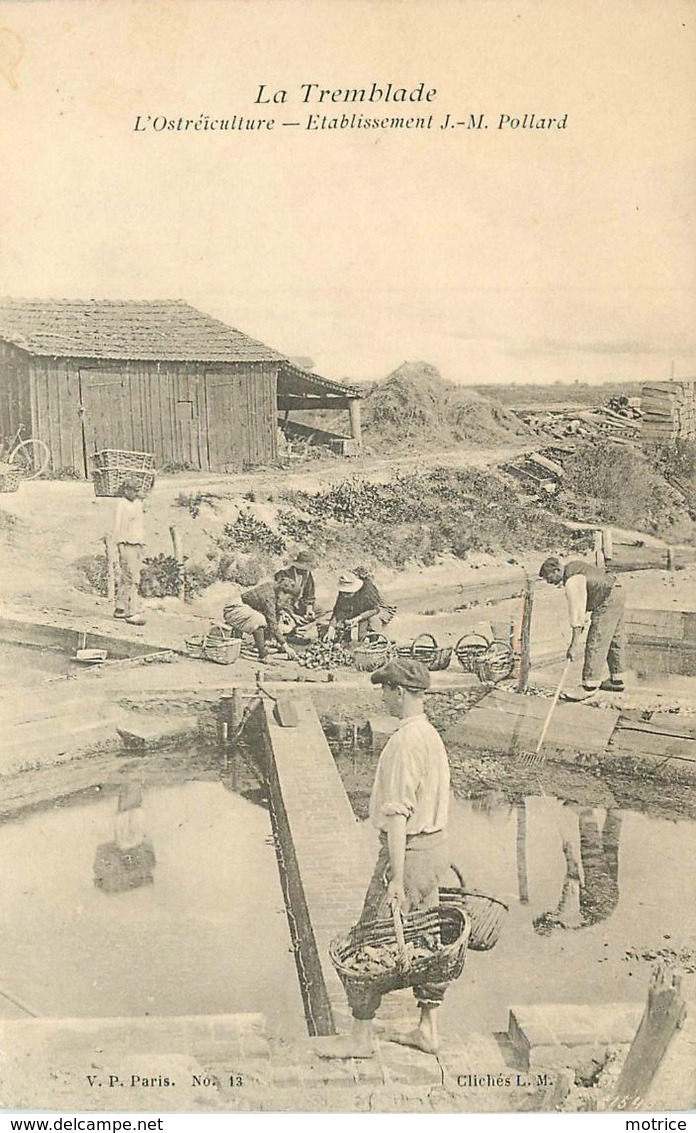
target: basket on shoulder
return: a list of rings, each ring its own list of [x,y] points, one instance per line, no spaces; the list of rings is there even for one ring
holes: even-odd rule
[[[121,450],[102,450],[92,455],[92,477],[96,496],[109,497],[119,496],[124,482],[129,481],[137,484],[142,493],[146,494],[151,491],[155,481],[154,462],[154,454]]]

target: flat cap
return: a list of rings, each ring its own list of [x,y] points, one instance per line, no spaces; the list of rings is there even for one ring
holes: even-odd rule
[[[430,688],[431,681],[429,672],[425,665],[418,661],[408,658],[395,658],[371,674],[371,683],[381,685],[388,684],[402,687],[409,691],[416,692],[421,692]]]

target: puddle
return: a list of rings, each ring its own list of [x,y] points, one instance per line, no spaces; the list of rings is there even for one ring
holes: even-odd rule
[[[4,688],[25,685],[31,681],[63,676],[79,667],[71,660],[70,654],[61,649],[3,642],[0,648],[0,686]]]
[[[190,781],[163,784],[147,760],[137,760],[120,779],[120,790],[92,790],[81,797],[0,824],[0,857],[4,864],[3,916],[0,928],[0,988],[42,1016],[124,1016],[263,1012],[270,1031],[305,1035],[303,1008],[290,944],[268,810],[228,788],[216,777],[195,781],[195,767],[184,772]],[[0,1014],[19,1016],[21,1012],[0,995]]]
[[[645,999],[651,964],[625,958],[628,951],[696,949],[696,881],[692,867],[696,848],[696,823],[655,818],[627,810],[585,809],[563,805],[563,800],[534,796],[511,808],[494,795],[478,802],[454,800],[450,823],[451,854],[471,884],[504,900],[510,909],[503,935],[491,953],[469,953],[463,978],[450,989],[443,1011],[443,1023],[466,1031],[507,1029],[507,1008],[514,1004],[561,1002],[589,1004]],[[539,935],[532,923],[543,914],[558,909],[566,876],[565,839],[584,879],[583,907],[587,923],[583,927],[553,928],[548,935]],[[578,898],[571,894],[561,918],[572,924],[577,923]],[[606,831],[605,855],[592,843],[593,821],[598,832]],[[696,975],[686,974],[683,983],[686,996],[696,993]],[[616,888],[611,881],[612,842],[617,848]],[[584,844],[581,850],[580,824],[584,827]],[[521,900],[526,885],[528,901]]]

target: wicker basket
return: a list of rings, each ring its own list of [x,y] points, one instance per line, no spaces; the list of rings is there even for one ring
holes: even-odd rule
[[[497,899],[476,891],[468,891],[462,874],[456,866],[452,864],[451,868],[458,878],[459,887],[440,887],[439,892],[441,906],[462,908],[470,920],[470,933],[467,948],[478,951],[487,951],[493,948],[497,942],[508,911],[508,906]]]
[[[206,636],[203,654],[205,659],[219,664],[230,665],[240,658],[241,652],[242,640],[238,638],[223,641],[217,640],[212,642]]]
[[[92,473],[95,495],[101,497],[114,497],[120,495],[124,482],[128,481],[136,484],[145,495],[151,491],[155,480],[154,472],[140,470],[132,471],[114,468],[106,468],[104,469],[95,469]]]
[[[392,918],[357,925],[346,935],[332,941],[329,950],[331,960],[346,990],[351,990],[351,1002],[363,993],[385,994],[391,991],[429,982],[449,982],[458,978],[463,970],[470,931],[470,920],[462,908],[453,904],[440,905],[436,908],[410,913],[403,917],[404,939],[408,943],[424,933],[439,935],[440,947],[434,954],[416,960],[408,966],[389,968],[373,973],[356,971],[349,962],[364,945],[377,946],[396,943],[396,935]]]
[[[515,655],[512,649],[505,642],[493,641],[478,662],[476,671],[479,678],[483,683],[494,683],[506,679],[512,674],[515,664]]]
[[[154,454],[121,450],[102,450],[94,453],[92,458],[95,469],[99,470],[108,469],[131,472],[136,471],[154,470]]]
[[[18,490],[21,479],[21,472],[13,470],[0,474],[0,493],[12,493]]]
[[[241,656],[242,639],[236,635],[232,628],[223,624],[219,624],[212,627],[204,638],[203,655],[204,659],[226,665],[234,663]]]
[[[368,633],[362,641],[355,644],[351,649],[354,665],[359,671],[373,672],[386,663],[392,652],[392,646],[388,639],[381,634],[373,633]]]
[[[412,658],[424,664],[429,671],[442,671],[448,668],[451,660],[453,650],[451,646],[439,648],[435,638],[431,634],[425,633],[419,636],[408,646],[400,647],[397,651],[399,656]]]
[[[195,636],[197,637],[187,638],[185,642],[185,647],[187,655],[193,659],[202,659],[204,655],[205,637],[203,636]]]
[[[461,637],[455,646],[454,651],[462,668],[466,672],[478,675],[478,665],[489,648],[490,642],[484,636],[476,633],[470,633]]]

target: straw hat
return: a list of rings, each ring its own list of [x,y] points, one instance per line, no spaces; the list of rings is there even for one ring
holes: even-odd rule
[[[311,552],[305,550],[301,550],[291,560],[289,566],[302,570],[309,570],[315,566],[315,559]]]
[[[338,587],[338,591],[342,593],[355,593],[362,587],[362,581],[353,574],[349,572],[343,572],[339,578]]]

